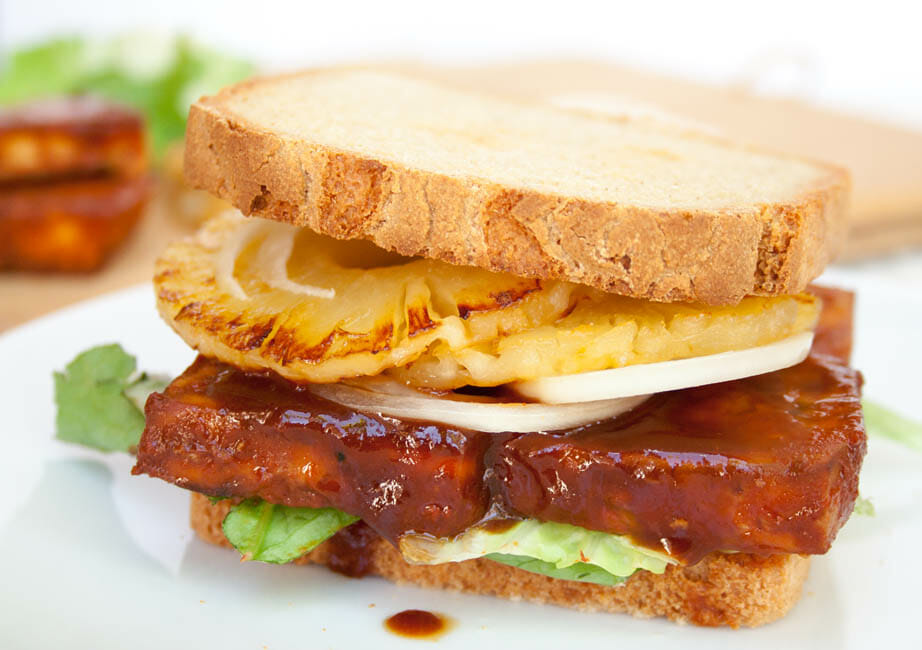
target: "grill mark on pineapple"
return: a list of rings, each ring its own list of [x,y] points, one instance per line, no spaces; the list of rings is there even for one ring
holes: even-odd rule
[[[158,291],[157,296],[159,300],[169,303],[179,303],[186,294],[186,292],[162,287]]]
[[[334,329],[321,341],[314,345],[299,344],[297,328],[280,327],[263,348],[262,353],[284,367],[293,362],[315,364],[333,358],[340,358],[359,353],[377,354],[391,349],[391,340],[394,330],[393,324],[389,323],[366,333],[351,333],[338,328]]]
[[[205,331],[211,334],[219,336],[223,340],[225,337],[221,335],[226,331],[227,319],[222,317],[218,314],[209,313],[206,303],[199,301],[193,301],[184,305],[174,317],[174,321],[178,323],[185,321],[191,326]]]
[[[276,317],[271,317],[263,322],[249,323],[245,322],[238,316],[226,323],[226,327],[233,332],[223,338],[225,343],[236,350],[245,352],[259,348],[272,331],[276,322]],[[239,332],[234,330],[243,327]]]
[[[332,344],[335,332],[331,332],[319,343],[313,346],[305,346],[297,344],[297,330],[293,328],[280,327],[262,349],[262,353],[285,367],[294,360],[305,362],[316,362],[326,357],[326,352]]]
[[[174,267],[168,267],[157,271],[153,278],[154,283],[160,282],[177,274],[180,271]]]
[[[218,313],[210,313],[206,304],[201,301],[193,301],[182,306],[174,318],[176,322],[186,321],[189,325],[206,331],[220,338],[222,343],[237,351],[246,352],[259,348],[272,330],[276,321],[276,316],[263,321],[247,322],[239,315],[230,320]]]
[[[372,345],[366,350],[374,354],[391,350],[391,342],[394,332],[394,326],[392,322],[387,324],[373,330],[367,334],[360,335],[361,339],[370,343]]]
[[[188,320],[194,322],[202,322],[203,320],[200,301],[193,301],[182,306],[177,313],[174,318],[175,321],[181,321]]]
[[[407,336],[411,338],[417,335],[430,330],[438,326],[438,324],[430,318],[429,311],[425,305],[413,306],[407,308],[407,328],[408,326]]]
[[[472,314],[476,312],[490,311],[507,307],[517,303],[532,293],[542,290],[542,283],[538,280],[532,280],[526,285],[497,292],[493,292],[489,294],[488,299],[478,303],[465,303],[459,302],[457,306],[460,317],[465,320]]]

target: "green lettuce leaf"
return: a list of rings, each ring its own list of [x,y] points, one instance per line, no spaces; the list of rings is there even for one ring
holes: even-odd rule
[[[487,559],[519,568],[531,572],[557,579],[594,583],[605,586],[616,586],[625,581],[628,577],[616,576],[595,565],[581,562],[562,568],[558,568],[553,564],[533,558],[515,555],[493,553],[485,556]]]
[[[334,508],[297,508],[271,504],[258,499],[249,499],[232,507],[223,523],[223,530],[228,540],[242,554],[243,559],[280,564],[292,561],[310,551],[341,529],[355,522],[359,519]]]
[[[163,389],[168,382],[163,378],[136,374],[136,360],[115,343],[92,348],[82,353],[69,363],[63,372],[54,372],[57,438],[63,441],[79,444],[104,451],[127,451],[138,443],[144,427],[143,403],[150,392]]]
[[[123,394],[143,414],[146,402],[149,395],[154,392],[162,392],[170,382],[169,378],[164,375],[151,375],[143,372],[124,388]]]
[[[84,43],[78,38],[67,38],[47,41],[38,45],[17,51],[7,58],[0,80],[0,103],[6,104],[20,102],[41,96],[69,92],[77,86],[86,64],[84,60]]]
[[[92,93],[135,107],[145,115],[154,152],[159,157],[171,143],[183,137],[189,105],[200,96],[251,75],[254,67],[249,63],[204,47],[185,37],[161,36],[141,33],[100,40],[77,38],[54,39],[15,52],[7,58],[0,79],[0,104],[11,104],[46,96],[79,93]]]
[[[856,500],[853,511],[854,515],[874,517],[876,513],[873,503],[868,499],[859,495]]]
[[[866,400],[862,402],[865,424],[868,435],[885,437],[905,445],[918,451],[922,451],[922,424],[910,420],[878,404]]]
[[[626,537],[594,531],[566,524],[524,520],[503,530],[475,527],[452,539],[439,539],[423,535],[406,535],[400,541],[400,550],[410,563],[435,564],[485,557],[531,571],[565,579],[581,580],[603,584],[616,584],[640,569],[660,574],[674,560],[667,555],[635,545]]]

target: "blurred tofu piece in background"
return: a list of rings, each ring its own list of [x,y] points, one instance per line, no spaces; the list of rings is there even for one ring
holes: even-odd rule
[[[0,184],[50,178],[92,175],[106,175],[132,179],[146,172],[147,158],[143,122],[138,113],[88,95],[43,100],[0,111]]]
[[[0,110],[0,270],[83,272],[97,270],[129,235],[141,215],[152,190],[143,119],[132,110],[89,96],[46,99]]]
[[[3,188],[0,192],[0,269],[49,270],[68,272],[83,272],[97,269],[125,239],[135,226],[150,195],[152,184],[147,175],[130,178],[105,178],[58,181],[51,184],[29,184]]]

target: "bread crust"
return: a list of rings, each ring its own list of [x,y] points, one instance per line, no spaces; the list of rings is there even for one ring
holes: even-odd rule
[[[746,295],[779,295],[802,291],[838,252],[845,238],[849,177],[841,168],[817,165],[818,179],[811,189],[785,203],[765,203],[720,210],[662,210],[582,199],[497,184],[481,179],[448,176],[296,139],[243,119],[228,106],[229,97],[256,92],[263,80],[256,79],[227,89],[192,105],[186,135],[185,173],[190,184],[227,200],[246,214],[288,222],[339,238],[364,238],[403,255],[416,255],[528,277],[569,280],[627,296],[660,301],[698,301],[708,304],[733,304]]]
[[[407,565],[396,548],[378,537],[367,548],[367,571],[394,582],[561,606],[580,610],[630,614],[639,617],[665,617],[676,622],[707,626],[754,627],[779,619],[787,613],[799,599],[809,568],[809,557],[799,555],[778,555],[763,557],[745,554],[713,554],[691,567],[670,566],[662,576],[640,571],[618,587],[611,587],[554,579],[483,559],[432,566]],[[203,495],[192,493],[189,519],[193,529],[205,542],[231,547],[220,526],[233,502],[228,500],[212,503]],[[330,543],[324,543],[294,563],[299,564],[330,564],[332,556]]]

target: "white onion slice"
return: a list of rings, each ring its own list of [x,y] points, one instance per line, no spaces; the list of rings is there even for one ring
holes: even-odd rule
[[[287,229],[275,229],[268,235],[260,246],[258,267],[261,272],[265,272],[263,279],[269,286],[290,292],[318,298],[333,299],[336,293],[333,288],[325,288],[294,282],[288,276],[287,265],[292,253],[294,245],[294,238],[297,231],[296,227],[292,226]]]
[[[325,288],[293,282],[288,276],[287,265],[293,250],[295,235],[298,229],[293,226],[285,227],[279,224],[266,224],[255,220],[240,224],[230,238],[222,245],[215,258],[216,276],[221,287],[237,299],[246,300],[248,296],[233,274],[237,260],[245,247],[261,232],[268,229],[268,233],[259,247],[254,265],[260,279],[271,287],[312,297],[331,299],[335,297],[335,289]]]
[[[598,401],[693,387],[733,380],[775,371],[800,363],[808,355],[813,339],[813,332],[804,332],[767,345],[685,359],[629,366],[618,368],[516,382],[510,386],[521,395],[548,404],[566,404]]]
[[[239,300],[246,300],[248,296],[236,279],[234,272],[237,259],[245,246],[253,236],[255,232],[261,224],[252,222],[241,224],[229,239],[221,246],[215,257],[215,275],[220,287]],[[244,217],[240,216],[241,222]]]
[[[436,422],[484,432],[529,432],[550,431],[570,428],[616,416],[633,408],[647,399],[647,395],[577,404],[553,405],[513,402],[494,402],[466,401],[429,395],[392,382],[393,386],[385,387],[378,381],[361,387],[345,384],[313,384],[310,389],[321,397],[359,411],[370,412],[392,417]]]

